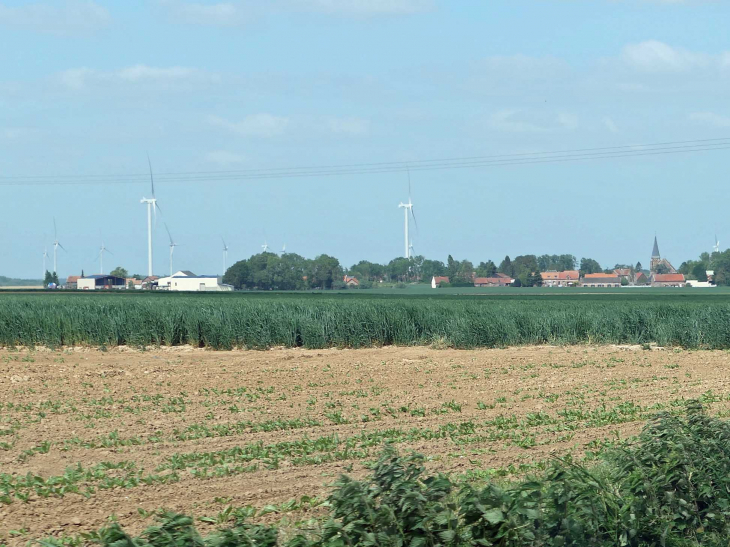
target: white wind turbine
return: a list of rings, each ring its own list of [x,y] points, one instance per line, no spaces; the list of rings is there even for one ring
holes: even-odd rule
[[[44,279],[47,271],[47,269],[46,262],[49,255],[48,256],[47,248],[44,248],[43,257],[43,275]]]
[[[269,248],[267,243],[265,239],[265,243],[261,246],[263,250],[263,253],[267,253]]]
[[[103,256],[105,252],[110,253],[108,254],[113,254],[112,252],[107,249],[102,241],[99,254],[100,266],[100,274],[104,276],[103,260]]]
[[[714,254],[715,253],[719,253],[720,251],[720,247],[719,242],[717,238],[717,236],[715,236],[715,244],[713,247]]]
[[[282,256],[286,254],[286,245],[285,242],[282,248],[281,255]]]
[[[151,162],[148,155],[148,162],[150,171],[151,185],[151,190],[152,198],[147,198],[143,197],[139,202],[142,203],[147,204],[148,244],[148,276],[153,276],[153,260],[152,237],[152,217],[154,212],[156,220],[156,212],[161,210],[157,204],[155,196]]]
[[[227,259],[229,247],[227,245],[224,239],[222,237],[223,247],[223,272],[225,276],[225,274],[227,270]]]
[[[408,217],[412,215],[416,228],[418,227],[413,208],[414,205],[411,199],[411,191],[410,174],[408,170],[409,194],[409,199],[408,203],[400,203],[398,207],[404,209],[404,234],[405,258],[410,258],[411,254],[412,246],[409,236],[409,224],[410,218]]]
[[[57,234],[55,216],[54,218],[54,241],[53,245],[54,249],[53,253],[54,273],[57,273],[57,251],[59,247],[66,252],[65,248],[59,242]]]
[[[165,222],[165,227],[169,237],[170,242],[169,245],[169,250],[170,272],[170,276],[174,275],[173,274],[173,258],[174,248],[178,245],[174,241],[172,236],[166,223]]]

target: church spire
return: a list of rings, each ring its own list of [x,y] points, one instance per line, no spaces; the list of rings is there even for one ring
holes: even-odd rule
[[[656,234],[655,236],[652,254],[652,258],[659,258],[660,256]]]

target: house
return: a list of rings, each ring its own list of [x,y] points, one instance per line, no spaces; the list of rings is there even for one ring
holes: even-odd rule
[[[651,287],[683,287],[687,284],[684,275],[677,273],[661,274],[653,273],[651,276]]]
[[[142,281],[141,279],[133,278],[127,278],[125,282],[127,287],[127,288],[131,288],[130,283],[134,289],[141,289],[142,287]]]
[[[141,289],[146,289],[151,290],[157,288],[157,282],[160,277],[152,275],[154,276],[148,276],[143,279],[141,283]]]
[[[642,272],[638,271],[639,272],[635,272],[633,282],[634,285],[647,285],[649,284],[649,280],[647,276]]]
[[[609,287],[621,287],[621,278],[618,276],[610,274],[586,274],[581,280],[581,286],[584,287],[602,288]]]
[[[68,289],[74,290],[77,289],[77,283],[81,276],[69,276],[67,279],[65,287]]]
[[[359,286],[359,282],[356,277],[345,275],[343,278],[343,281],[347,287],[357,287]]]
[[[77,288],[81,290],[92,290],[115,289],[122,289],[126,288],[125,282],[126,282],[125,278],[109,275],[93,275],[82,277],[77,279]]]
[[[573,271],[565,271],[559,272],[555,271],[541,272],[540,274],[542,278],[544,287],[556,287],[575,286],[580,280],[580,276],[579,271],[571,270]]]
[[[449,282],[449,277],[441,276],[433,276],[432,279],[431,285],[434,289],[439,287],[441,283],[448,284]]]
[[[511,285],[515,280],[507,276],[503,274],[498,276],[496,275],[492,277],[474,277],[474,287],[502,287]]]
[[[199,291],[213,292],[220,291],[233,291],[233,286],[221,283],[221,277],[216,275],[196,275],[189,271],[182,271],[182,270],[170,276],[157,279],[157,287],[162,290],[198,292]]]
[[[626,280],[627,284],[632,282],[632,270],[629,268],[617,268],[613,270],[614,275],[618,276],[622,280]]]

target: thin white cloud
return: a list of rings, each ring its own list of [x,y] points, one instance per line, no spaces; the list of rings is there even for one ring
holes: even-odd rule
[[[11,6],[6,3],[0,3],[0,26],[10,27],[14,29],[21,29],[64,36],[82,34],[98,30],[108,25],[111,21],[111,17],[107,9],[90,0],[83,1],[79,0],[62,3],[61,7],[45,3],[36,3],[19,6]]]
[[[572,130],[577,128],[579,124],[578,116],[569,113],[562,112],[558,114],[557,121],[559,125],[564,128]]]
[[[345,118],[329,118],[327,121],[327,125],[330,131],[335,134],[358,135],[363,135],[368,133],[370,129],[370,121],[365,119],[354,117],[347,117]]]
[[[514,115],[521,113],[522,109],[502,109],[491,116],[490,121],[490,125],[494,128],[502,131],[519,133],[528,132],[544,132],[549,130],[546,128],[527,121],[516,119]]]
[[[688,117],[690,121],[697,122],[707,125],[724,128],[730,127],[730,117],[706,111],[704,112],[696,112],[689,115]]]
[[[541,133],[545,132],[570,131],[577,129],[579,125],[579,117],[573,113],[563,112],[558,113],[556,117],[541,116],[542,120],[534,121],[530,120],[526,110],[522,109],[503,109],[496,112],[490,117],[489,124],[492,128],[502,131],[516,133]]]
[[[80,68],[69,69],[60,73],[59,78],[62,84],[68,88],[78,90],[89,86],[101,84],[118,83],[136,84],[141,83],[208,83],[220,81],[220,76],[196,69],[185,67],[154,67],[140,64],[113,71],[100,71],[84,67]]]
[[[206,161],[222,166],[228,166],[247,162],[247,158],[243,155],[224,150],[214,151],[208,152],[205,156]]]
[[[211,125],[224,128],[230,131],[244,136],[273,137],[283,134],[289,125],[290,121],[287,117],[276,116],[266,113],[259,113],[248,116],[239,122],[232,122],[217,116],[212,116],[208,117],[208,121]]]
[[[431,10],[435,7],[434,0],[289,0],[289,4],[301,10],[352,16],[410,15]]]
[[[607,116],[603,118],[603,123],[608,130],[612,133],[619,133],[619,130],[617,126],[614,121],[609,117]]]
[[[185,2],[177,0],[161,0],[159,3],[167,10],[169,15],[174,21],[187,24],[222,26],[232,26],[241,24],[247,22],[250,16],[249,10],[247,10],[239,3],[228,2],[212,3],[207,3]]]
[[[703,53],[695,53],[682,48],[674,47],[662,42],[654,40],[649,40],[636,44],[630,44],[624,47],[621,56],[622,60],[629,66],[640,71],[651,72],[681,72],[697,68],[709,67],[720,63],[723,58]]]

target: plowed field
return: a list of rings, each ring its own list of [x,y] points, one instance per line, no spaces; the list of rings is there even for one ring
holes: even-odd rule
[[[132,532],[148,525],[144,512],[165,507],[198,516],[215,517],[228,506],[269,506],[267,518],[295,520],[318,514],[317,504],[338,474],[363,475],[386,441],[404,451],[415,450],[432,457],[431,468],[474,480],[529,472],[554,455],[586,456],[615,440],[636,434],[651,413],[680,410],[685,399],[701,397],[716,414],[727,415],[730,390],[730,355],[725,352],[575,346],[566,348],[534,347],[468,351],[393,347],[357,350],[287,350],[218,352],[180,348],[146,351],[73,349],[62,351],[0,350],[0,539],[16,545],[46,535],[71,535],[98,529],[112,513]]]

